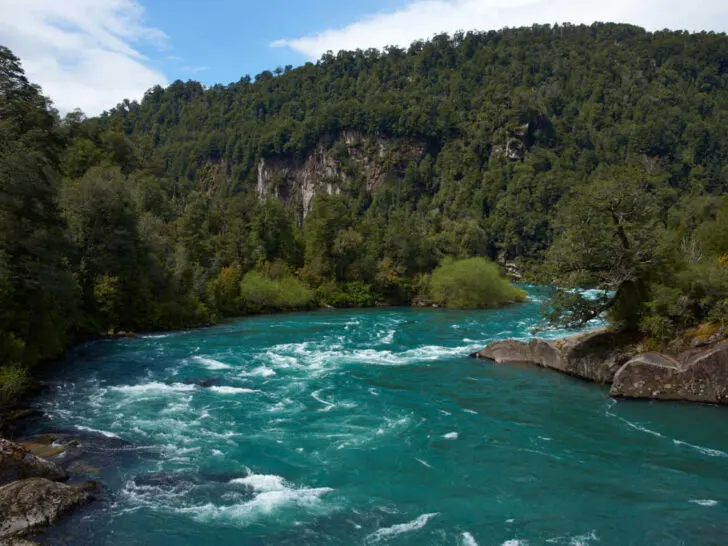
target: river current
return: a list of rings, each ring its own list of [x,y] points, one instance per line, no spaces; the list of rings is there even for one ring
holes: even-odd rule
[[[128,441],[94,477],[103,484],[99,500],[74,514],[44,537],[49,544],[98,545],[339,545],[374,544],[411,545],[703,545],[728,543],[728,411],[724,408],[684,404],[614,401],[605,388],[529,365],[502,366],[466,357],[493,339],[530,337],[538,321],[543,292],[529,287],[530,299],[524,304],[487,312],[402,309],[338,310],[244,318],[212,328],[89,343],[74,350],[52,380],[53,391],[37,401],[50,418],[35,431],[70,429]],[[538,335],[553,338],[563,333],[549,330]]]

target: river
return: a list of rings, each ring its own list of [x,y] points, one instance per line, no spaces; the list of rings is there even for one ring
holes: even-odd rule
[[[452,311],[404,309],[340,310],[246,318],[211,328],[85,344],[72,352],[52,381],[53,391],[37,401],[50,417],[39,429],[75,429],[130,441],[95,478],[103,484],[99,500],[65,520],[44,537],[53,545],[301,545],[305,544],[488,545],[724,545],[728,539],[728,416],[725,408],[683,404],[613,401],[605,388],[532,366],[500,366],[466,357],[493,339],[530,336],[538,321],[543,292],[531,287],[529,302],[496,311]]]

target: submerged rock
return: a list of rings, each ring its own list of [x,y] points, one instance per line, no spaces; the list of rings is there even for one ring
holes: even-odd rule
[[[193,381],[195,385],[204,388],[209,388],[218,384],[220,378],[216,377],[210,377],[197,379]]]
[[[64,480],[68,478],[68,474],[53,462],[48,461],[33,454],[27,449],[22,446],[4,439],[0,439],[0,486],[18,480],[38,477],[53,480]]]
[[[631,357],[624,336],[604,329],[555,340],[534,339],[527,341],[509,339],[488,344],[484,349],[470,356],[493,360],[499,363],[532,363],[599,383],[610,383],[618,370]]]
[[[724,342],[704,350],[686,352],[674,358],[660,353],[647,353],[639,355],[625,363],[615,376],[609,393],[616,397],[695,401],[724,404],[728,403],[728,342]]]
[[[42,478],[31,478],[4,485],[0,489],[0,538],[6,538],[25,534],[35,529],[55,523],[63,515],[70,512],[75,508],[92,500],[89,490],[95,488],[95,482],[89,482],[81,486],[70,486]]]

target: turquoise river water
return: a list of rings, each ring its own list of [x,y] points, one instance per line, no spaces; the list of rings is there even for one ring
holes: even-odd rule
[[[75,514],[44,537],[49,544],[90,545],[389,545],[703,545],[728,543],[728,413],[725,408],[683,404],[614,401],[605,388],[532,366],[500,366],[466,356],[493,339],[529,336],[539,317],[541,292],[530,287],[530,302],[500,310],[469,312],[406,309],[342,310],[245,318],[212,328],[86,344],[76,349],[52,382],[54,389],[38,401],[50,418],[41,428],[71,429],[132,442],[108,453],[111,461],[97,478],[104,485],[98,501]]]

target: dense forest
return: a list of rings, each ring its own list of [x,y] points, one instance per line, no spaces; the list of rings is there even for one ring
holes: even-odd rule
[[[630,25],[596,24],[589,26],[557,25],[440,36],[402,48],[341,52],[294,69],[288,67],[208,88],[191,80],[149,90],[141,102],[125,101],[101,116],[87,119],[79,110],[60,117],[40,89],[25,78],[20,60],[4,47],[0,49],[0,389],[6,397],[26,383],[28,367],[54,357],[74,341],[110,332],[191,327],[246,313],[331,306],[457,302],[469,306],[462,289],[473,276],[500,282],[487,259],[525,271],[525,277],[557,286],[549,318],[574,325],[607,311],[616,325],[638,329],[659,343],[701,324],[719,325],[728,319],[728,151],[728,36],[719,33],[651,32]],[[602,296],[585,300],[573,287],[603,287]],[[514,302],[523,295],[504,286],[505,300]]]

